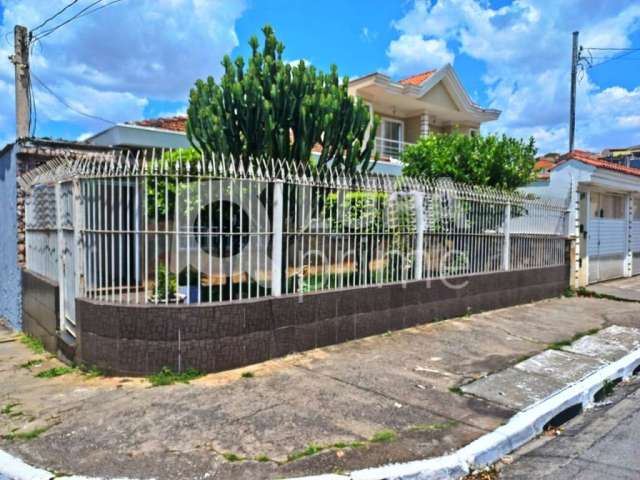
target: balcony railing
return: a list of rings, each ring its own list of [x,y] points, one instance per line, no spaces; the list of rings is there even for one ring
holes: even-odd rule
[[[375,149],[376,153],[379,153],[381,159],[386,160],[399,160],[406,147],[413,144],[412,143],[380,137],[376,137]]]

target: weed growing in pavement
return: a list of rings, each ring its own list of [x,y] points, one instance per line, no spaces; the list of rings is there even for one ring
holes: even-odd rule
[[[149,382],[155,387],[160,386],[166,386],[178,383],[188,384],[190,381],[198,378],[204,376],[204,373],[196,369],[189,369],[181,373],[174,372],[169,367],[163,367],[160,372],[157,373],[148,377]]]
[[[564,290],[563,295],[563,297],[569,298],[576,297],[577,293],[576,290],[570,287],[568,287]]]
[[[19,338],[21,343],[31,350],[34,354],[43,354],[45,351],[42,341],[36,338],[26,334],[21,334]]]
[[[248,379],[256,377],[254,376],[256,375],[252,372],[250,371],[246,371],[241,374],[241,378],[242,378]]]
[[[392,430],[383,430],[374,434],[370,441],[373,443],[388,443],[396,438],[396,433]]]
[[[49,379],[76,372],[78,370],[74,367],[62,366],[64,367],[55,367],[42,371],[35,375],[35,377],[40,378]]]
[[[226,460],[230,462],[235,462],[240,461],[245,459],[239,455],[232,452],[226,452],[221,455],[226,459],[224,460]]]
[[[412,426],[408,429],[411,432],[428,432],[441,431],[456,426],[459,422],[452,420],[445,422],[441,423],[425,424],[419,424]]]
[[[30,440],[38,438],[42,434],[47,431],[49,427],[41,427],[28,431],[21,432],[15,431],[17,432],[12,432],[3,436],[4,439],[9,441],[20,440]]]
[[[266,455],[262,454],[255,457],[255,460],[259,462],[270,462],[273,460]]]
[[[547,346],[547,349],[554,350],[561,350],[562,348],[570,345],[576,341],[586,336],[594,335],[599,332],[600,328],[596,328],[585,331],[576,333],[571,339],[561,341],[552,343]]]
[[[311,444],[303,450],[291,453],[287,456],[288,461],[293,461],[309,456],[314,455],[320,452],[326,448],[315,444]]]
[[[16,402],[14,403],[10,403],[5,405],[0,411],[0,413],[4,415],[11,416],[13,412],[13,409],[19,405],[19,404],[20,403]]]
[[[27,369],[29,370],[34,367],[38,366],[42,364],[43,360],[39,359],[33,359],[19,365],[20,368]]]
[[[452,386],[454,387],[449,387],[449,392],[450,392],[457,395],[463,395],[464,393],[462,389],[458,386]]]
[[[594,396],[594,401],[597,402],[603,401],[606,398],[613,394],[615,387],[619,382],[614,380],[605,379],[603,382],[602,387],[598,390]]]
[[[92,378],[101,377],[107,376],[107,372],[94,365],[88,366],[90,365],[82,365],[78,367],[80,373],[81,373],[88,378]]]

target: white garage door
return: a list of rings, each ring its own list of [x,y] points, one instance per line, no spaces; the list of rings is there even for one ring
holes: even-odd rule
[[[590,193],[591,205],[587,243],[587,251],[589,259],[589,283],[592,283],[624,276],[624,264],[626,255],[625,202],[624,197],[610,194],[596,193]]]
[[[634,211],[633,216],[631,244],[631,249],[633,253],[633,266],[632,264],[633,275],[640,275],[640,199],[634,199]]]

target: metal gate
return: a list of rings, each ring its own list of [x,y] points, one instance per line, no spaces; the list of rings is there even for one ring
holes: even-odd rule
[[[627,251],[627,236],[625,214],[625,198],[619,195],[591,192],[590,199],[589,218],[587,240],[587,252],[589,259],[589,283],[593,283],[624,276]]]

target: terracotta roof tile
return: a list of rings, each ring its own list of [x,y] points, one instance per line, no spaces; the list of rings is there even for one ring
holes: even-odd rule
[[[561,155],[559,162],[554,167],[554,168],[563,163],[570,160],[576,160],[586,164],[594,166],[598,168],[606,169],[626,174],[640,177],[640,169],[626,166],[619,164],[603,160],[591,153],[581,150],[574,150],[562,156]]]
[[[187,116],[175,116],[173,117],[165,117],[129,122],[131,124],[144,127],[148,127],[180,132],[186,132],[186,126]]]
[[[434,74],[436,70],[427,71],[417,74],[416,74],[400,80],[399,83],[407,85],[414,85],[418,86]]]

